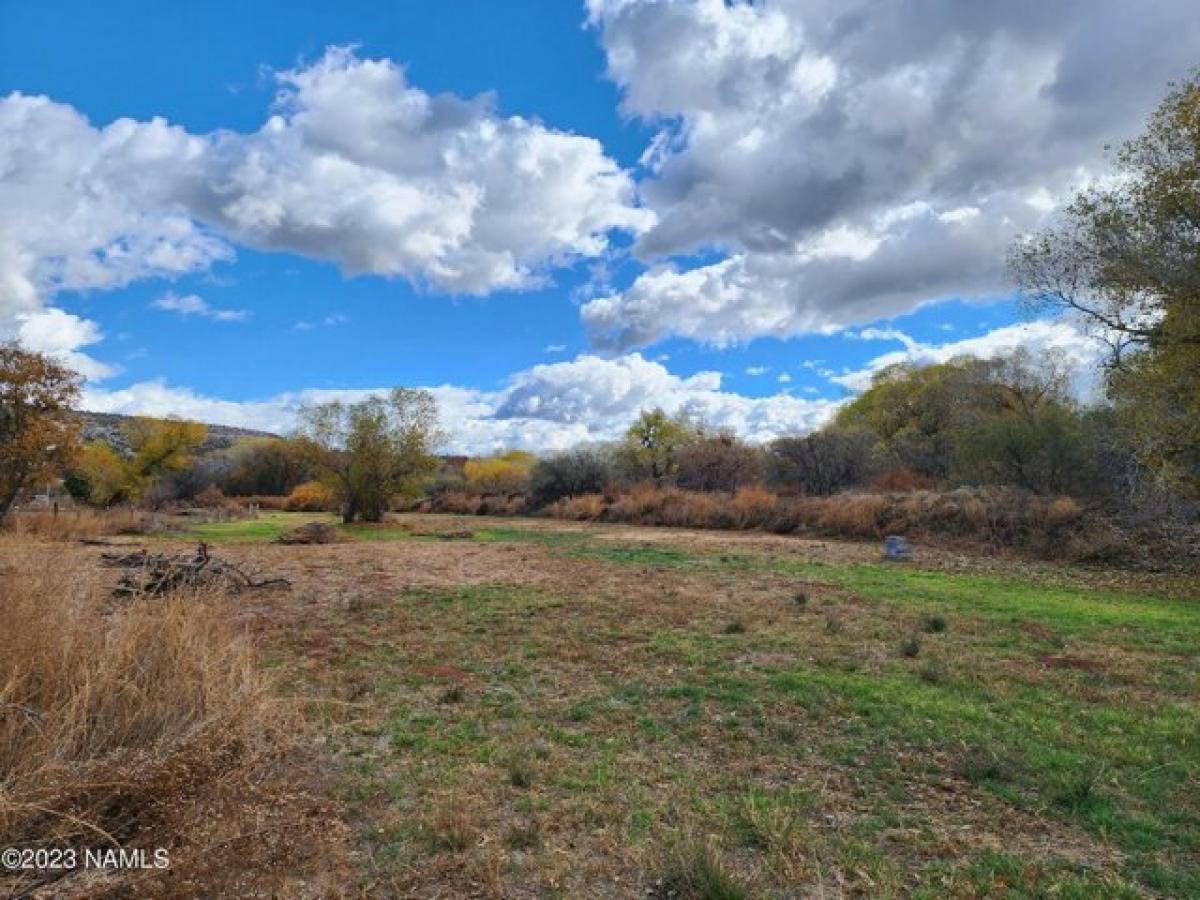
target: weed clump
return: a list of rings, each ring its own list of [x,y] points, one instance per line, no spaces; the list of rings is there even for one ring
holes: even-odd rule
[[[447,688],[438,698],[438,702],[442,704],[453,704],[461,702],[464,698],[465,692],[461,685],[456,684]]]
[[[724,628],[724,633],[728,635],[744,634],[747,630],[745,624],[740,620],[731,620]]]
[[[792,599],[795,606],[799,609],[803,610],[807,608],[810,599],[807,591],[801,589],[794,594]]]
[[[920,652],[921,646],[920,638],[916,635],[911,635],[902,642],[900,646],[900,652],[903,657],[908,658],[914,658],[918,656]]]
[[[1015,780],[1019,767],[1018,762],[1015,758],[1001,754],[990,748],[976,745],[967,748],[954,765],[954,769],[956,774],[975,784],[992,783],[1010,783]]]
[[[931,661],[920,669],[918,676],[923,683],[930,685],[938,685],[944,683],[946,676],[946,671],[944,666],[938,661]]]
[[[707,844],[686,844],[675,848],[666,854],[660,876],[655,882],[649,895],[656,900],[749,900],[751,894],[745,885],[739,881],[714,848]]]
[[[516,823],[510,826],[505,834],[505,845],[511,850],[527,850],[535,848],[540,844],[540,835],[536,822]]]
[[[1075,814],[1082,814],[1092,811],[1104,803],[1104,798],[1099,786],[1103,776],[1103,770],[1074,772],[1058,781],[1049,792],[1049,800],[1056,806]]]
[[[506,770],[509,783],[514,787],[523,789],[530,787],[533,781],[533,768],[529,757],[522,753],[511,756],[506,765]]]
[[[427,843],[433,852],[448,851],[456,852],[465,850],[473,844],[477,837],[477,831],[468,812],[462,807],[456,805],[441,809],[429,820],[424,825],[423,829]]]
[[[940,614],[931,614],[924,617],[921,624],[921,630],[928,634],[944,633],[948,627],[946,618]]]

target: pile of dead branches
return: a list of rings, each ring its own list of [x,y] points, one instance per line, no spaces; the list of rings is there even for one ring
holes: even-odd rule
[[[113,592],[116,597],[159,596],[183,589],[217,589],[235,593],[256,589],[290,586],[290,580],[280,577],[263,578],[249,573],[234,563],[217,559],[210,555],[206,544],[200,543],[195,554],[152,554],[144,549],[128,553],[106,553],[101,555],[101,565],[125,570]]]

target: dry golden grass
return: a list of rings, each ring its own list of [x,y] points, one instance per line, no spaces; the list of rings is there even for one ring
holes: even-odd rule
[[[248,640],[233,626],[218,597],[180,596],[110,607],[94,580],[9,535],[0,540],[0,731],[0,846],[63,845],[77,840],[85,846],[114,846],[152,825],[161,811],[194,793],[198,787],[245,765],[277,732],[278,713]]]
[[[665,497],[665,492],[648,481],[632,485],[625,493],[621,494],[612,506],[611,515],[614,520],[642,524],[653,524],[662,508]]]
[[[31,536],[55,540],[76,540],[84,538],[93,539],[113,534],[132,523],[131,514],[126,510],[115,511],[80,508],[69,510],[60,510],[58,514],[48,510],[17,512],[8,516],[4,523],[4,530],[12,535]]]
[[[759,486],[752,485],[738,488],[729,505],[737,527],[745,529],[761,528],[767,525],[775,511],[778,499],[774,493]]]
[[[603,496],[599,494],[586,494],[575,497],[564,498],[558,501],[547,510],[547,515],[556,518],[579,521],[589,521],[598,520],[605,511],[607,505]]]

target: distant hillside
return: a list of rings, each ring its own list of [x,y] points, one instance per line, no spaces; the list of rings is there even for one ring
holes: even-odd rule
[[[128,446],[125,439],[125,424],[132,420],[132,416],[81,411],[79,414],[83,421],[83,437],[85,441],[102,441],[121,451],[128,451]],[[254,438],[277,437],[274,433],[221,425],[205,424],[208,432],[205,440],[201,446],[200,452],[209,452],[226,448],[244,438]]]

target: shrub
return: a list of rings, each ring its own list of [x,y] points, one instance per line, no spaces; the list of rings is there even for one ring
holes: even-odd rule
[[[620,496],[612,508],[612,517],[618,521],[652,525],[659,524],[658,519],[666,498],[665,492],[649,482],[639,482],[631,487],[628,491]]]
[[[0,846],[95,843],[97,830],[120,836],[144,833],[169,811],[178,812],[198,790],[248,763],[285,735],[247,638],[231,624],[231,617],[215,597],[184,595],[136,601],[112,611],[79,577],[51,561],[24,556],[15,544],[1,548],[6,560],[19,559],[18,574],[0,578],[0,708],[7,712],[0,716]]]
[[[241,440],[223,454],[227,462],[227,470],[219,484],[227,494],[242,496],[261,495],[286,496],[296,487],[313,478],[313,472],[303,453],[303,448],[293,441],[277,438]]]
[[[535,506],[542,507],[562,498],[586,494],[602,493],[612,478],[612,469],[607,459],[596,450],[582,449],[539,460],[530,472],[530,493]]]
[[[774,493],[759,486],[748,486],[737,489],[730,504],[730,509],[737,527],[746,529],[763,527],[772,518],[778,499]]]
[[[523,496],[508,496],[498,495],[484,497],[480,500],[477,511],[478,515],[507,516],[518,516],[525,512],[527,503]]]
[[[196,506],[204,508],[211,508],[213,509],[226,507],[228,501],[225,495],[219,488],[211,484],[196,494],[193,501]]]
[[[591,521],[598,520],[605,512],[607,505],[603,496],[599,494],[586,494],[580,496],[564,498],[547,507],[545,513],[549,516],[556,518],[580,521]]]
[[[1077,502],[1069,497],[1057,497],[1050,501],[1046,510],[1046,521],[1049,526],[1059,526],[1071,523],[1079,519],[1083,511]]]
[[[878,493],[906,493],[917,491],[934,489],[937,484],[936,480],[929,476],[905,467],[887,469],[871,480],[868,487],[870,491]]]
[[[311,512],[328,511],[334,508],[337,501],[334,491],[320,481],[309,481],[296,486],[287,497],[284,508],[289,511]]]
[[[485,493],[519,494],[528,490],[530,472],[537,461],[534,455],[520,451],[510,451],[490,458],[468,460],[464,465],[463,472],[465,479],[472,487]]]
[[[869,432],[858,428],[830,427],[801,438],[780,438],[768,446],[768,465],[771,485],[808,495],[829,495],[864,482],[870,468],[873,439]]]
[[[478,515],[483,501],[478,495],[461,491],[447,491],[434,496],[432,504],[434,511],[460,515]]]
[[[721,433],[691,441],[680,448],[675,454],[676,466],[675,485],[686,490],[709,492],[715,491],[732,492],[743,486],[757,481],[762,476],[759,452],[737,439],[732,433]]]
[[[944,616],[937,614],[931,614],[924,617],[922,621],[922,630],[927,633],[942,633],[946,631],[947,627],[947,622]]]
[[[659,512],[660,524],[668,526],[696,528],[731,528],[732,520],[727,508],[728,497],[714,494],[672,490],[665,493]]]

